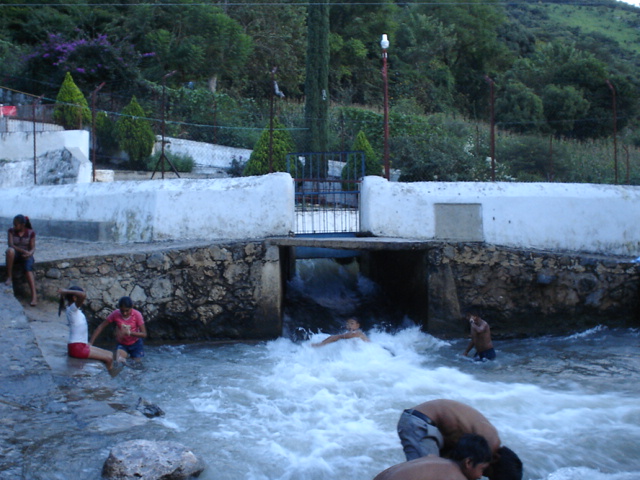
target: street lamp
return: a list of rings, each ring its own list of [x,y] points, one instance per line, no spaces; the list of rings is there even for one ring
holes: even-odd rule
[[[389,118],[388,95],[388,86],[387,63],[387,50],[389,46],[389,42],[387,34],[383,34],[381,40],[380,45],[382,49],[382,58],[383,60],[382,75],[384,87],[384,121],[383,119],[384,127],[384,163],[385,177],[388,181],[390,178],[389,151],[388,139],[389,135]]]

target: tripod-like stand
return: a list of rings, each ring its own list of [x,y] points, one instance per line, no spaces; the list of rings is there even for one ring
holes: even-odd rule
[[[165,75],[162,79],[162,101],[161,105],[162,111],[162,125],[161,154],[155,166],[152,174],[151,179],[153,179],[159,165],[161,165],[162,179],[164,179],[165,169],[165,160],[171,167],[171,168],[178,178],[181,178],[177,170],[169,158],[165,154],[165,143],[170,143],[165,140],[165,90],[166,77],[167,78],[177,72],[175,70]]]

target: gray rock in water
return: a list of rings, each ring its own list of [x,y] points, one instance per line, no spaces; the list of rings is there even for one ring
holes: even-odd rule
[[[118,480],[185,480],[198,476],[205,468],[204,463],[191,451],[181,444],[175,442],[139,440],[131,440],[116,445],[111,451],[103,467],[102,475],[107,479]]]
[[[137,404],[136,409],[147,417],[151,418],[165,415],[164,412],[158,405],[148,402],[141,397],[140,397]]]

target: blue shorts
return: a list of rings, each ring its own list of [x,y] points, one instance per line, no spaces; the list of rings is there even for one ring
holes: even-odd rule
[[[144,357],[143,341],[141,338],[131,345],[127,345],[117,344],[117,348],[125,351],[132,358],[140,358]]]
[[[34,259],[33,255],[26,257],[26,258],[18,254],[16,254],[14,262],[18,264],[22,265],[24,271],[27,272],[32,272],[33,270],[35,260]]]
[[[475,354],[474,359],[476,361],[482,361],[485,359],[489,360],[493,360],[496,358],[496,354],[494,348],[491,348]]]

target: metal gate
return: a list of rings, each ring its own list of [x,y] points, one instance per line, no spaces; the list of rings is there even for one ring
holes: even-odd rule
[[[356,233],[360,231],[359,196],[359,186],[365,171],[365,156],[363,151],[346,151],[342,152],[323,152],[291,153],[287,155],[287,168],[295,183],[295,234],[332,233]]]

